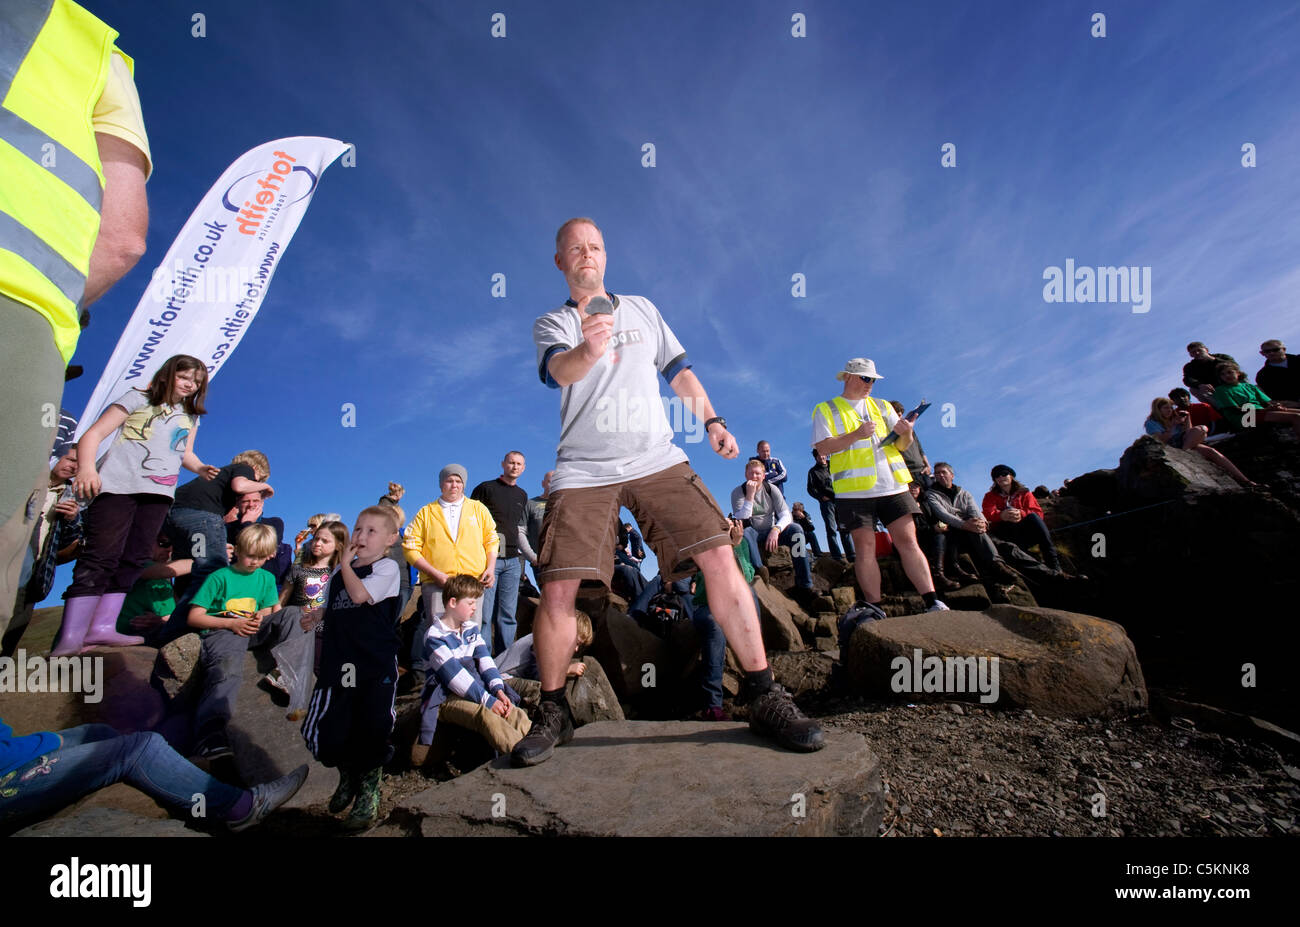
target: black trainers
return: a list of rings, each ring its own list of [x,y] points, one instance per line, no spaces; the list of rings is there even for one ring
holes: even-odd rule
[[[516,744],[511,753],[511,764],[515,767],[527,767],[537,765],[550,758],[556,746],[564,745],[573,738],[574,728],[571,715],[567,704],[544,700],[540,704],[530,732]]]
[[[211,763],[218,760],[233,757],[233,751],[230,746],[224,730],[219,730],[210,733],[200,739],[193,751],[192,756],[198,757]]]
[[[288,774],[280,778],[253,788],[253,807],[248,816],[237,822],[228,822],[228,828],[233,832],[239,832],[261,822],[273,811],[291,798],[300,788],[307,777],[309,769],[307,765],[303,764]]]
[[[805,716],[795,704],[791,695],[780,684],[774,684],[770,689],[753,700],[749,706],[750,728],[761,736],[765,737],[788,749],[798,752],[814,752],[825,747],[824,733],[818,724]]]

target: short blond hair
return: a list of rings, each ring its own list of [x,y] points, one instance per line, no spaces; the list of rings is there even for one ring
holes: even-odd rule
[[[577,630],[577,645],[579,649],[584,648],[590,645],[594,638],[593,628],[590,617],[584,612],[580,610],[575,610],[575,619]]]
[[[555,237],[556,247],[556,254],[560,252],[562,238],[567,230],[575,225],[582,224],[587,224],[593,227],[600,234],[603,241],[603,233],[597,225],[594,220],[588,217],[574,217],[565,221],[558,229]]]
[[[268,525],[259,523],[250,525],[241,530],[235,542],[234,546],[237,552],[246,556],[256,558],[269,558],[274,556],[278,545],[275,530]]]
[[[242,463],[252,467],[259,483],[270,477],[269,462],[265,454],[257,450],[247,450],[235,456],[231,461],[231,465]]]
[[[402,519],[399,515],[400,509],[392,505],[381,506],[377,505],[368,507],[358,513],[356,523],[359,523],[362,518],[367,516],[374,517],[384,520],[389,525],[391,533],[398,534],[402,531]]]

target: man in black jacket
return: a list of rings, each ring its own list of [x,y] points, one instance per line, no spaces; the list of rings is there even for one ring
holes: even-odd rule
[[[812,453],[817,464],[808,471],[807,484],[807,491],[812,498],[818,501],[826,528],[829,553],[837,560],[844,560],[839,546],[836,542],[837,531],[843,543],[843,548],[850,560],[854,558],[854,546],[849,532],[838,527],[835,509],[835,498],[827,457],[813,449]]]
[[[1281,340],[1273,339],[1261,344],[1260,353],[1265,359],[1265,365],[1256,374],[1256,384],[1270,399],[1288,402],[1300,402],[1300,358],[1287,353],[1285,346]]]

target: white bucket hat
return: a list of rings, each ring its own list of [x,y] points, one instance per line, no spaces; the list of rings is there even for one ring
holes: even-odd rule
[[[876,370],[874,363],[871,359],[861,358],[853,358],[848,361],[842,371],[837,374],[837,380],[844,381],[851,376],[863,376],[878,380],[883,378]]]

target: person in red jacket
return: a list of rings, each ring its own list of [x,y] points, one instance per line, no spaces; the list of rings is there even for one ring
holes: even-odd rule
[[[1009,466],[1000,464],[992,468],[991,475],[994,482],[982,500],[982,512],[989,524],[989,532],[1026,550],[1038,544],[1045,565],[1056,574],[1062,572],[1058,555],[1043,517],[1042,509],[1031,492],[1017,480],[1015,471]]]

